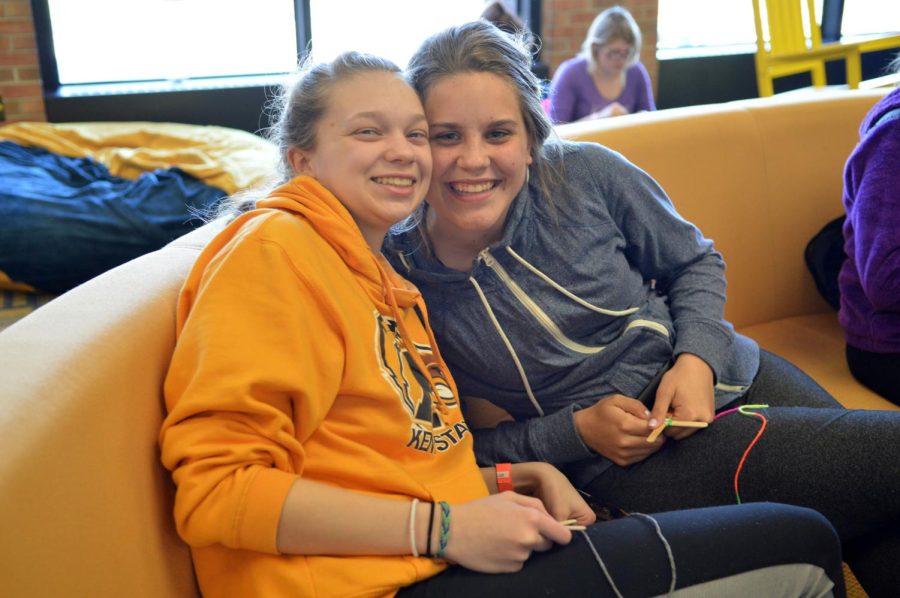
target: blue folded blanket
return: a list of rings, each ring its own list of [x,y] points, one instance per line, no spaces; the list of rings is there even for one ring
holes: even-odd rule
[[[112,176],[106,167],[91,158],[70,158],[38,148],[0,141],[0,269],[14,281],[26,283],[44,292],[61,293],[111,268],[156,249],[204,223],[198,216],[226,195],[222,190],[208,185],[176,168],[143,173],[136,181]]]

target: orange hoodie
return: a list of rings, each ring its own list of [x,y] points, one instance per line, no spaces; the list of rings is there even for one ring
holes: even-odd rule
[[[325,597],[391,596],[401,587],[438,573],[445,565],[430,559],[399,556],[343,557],[279,555],[275,545],[280,512],[290,486],[298,476],[365,493],[407,501],[411,498],[460,502],[488,494],[473,457],[470,434],[459,410],[456,388],[436,348],[419,291],[395,273],[381,256],[373,256],[349,213],[336,198],[313,179],[300,176],[272,192],[256,209],[237,218],[202,251],[181,292],[177,316],[177,344],[164,388],[168,414],[161,431],[162,460],[176,482],[175,517],[179,533],[191,547],[200,587],[205,596]]]

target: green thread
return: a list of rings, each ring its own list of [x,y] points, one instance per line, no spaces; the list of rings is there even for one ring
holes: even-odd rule
[[[449,537],[451,521],[451,515],[449,503],[440,500],[439,505],[441,509],[441,521],[439,535],[439,547],[436,553],[436,558],[444,558]]]

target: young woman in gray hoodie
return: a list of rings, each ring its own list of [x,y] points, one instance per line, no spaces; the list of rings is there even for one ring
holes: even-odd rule
[[[520,43],[486,23],[473,23],[441,31],[423,44],[409,64],[408,74],[423,101],[429,123],[434,172],[424,207],[386,242],[384,251],[397,270],[415,283],[426,299],[438,343],[466,400],[475,434],[476,454],[482,465],[542,459],[563,468],[577,486],[611,510],[652,512],[746,501],[778,501],[816,508],[832,521],[842,538],[846,559],[871,596],[892,595],[900,582],[900,412],[848,411],[795,367],[737,333],[724,318],[725,283],[723,258],[695,226],[682,219],[657,182],[618,154],[597,144],[548,141],[552,128],[539,103],[538,83],[529,70],[530,52]],[[736,465],[760,428],[762,419],[768,424],[737,481]],[[669,417],[710,427],[668,427],[650,443],[648,438]],[[719,417],[730,408],[763,403],[770,408]]]

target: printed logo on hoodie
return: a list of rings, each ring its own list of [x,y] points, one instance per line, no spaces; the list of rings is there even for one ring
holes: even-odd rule
[[[410,437],[406,446],[424,452],[443,452],[459,443],[469,432],[467,425],[459,416],[454,424],[445,419],[446,408],[459,409],[458,402],[434,356],[431,346],[426,344],[412,343],[426,365],[427,372],[423,372],[409,352],[402,338],[395,319],[376,312],[376,352],[382,374],[397,394],[405,410],[410,415]]]

